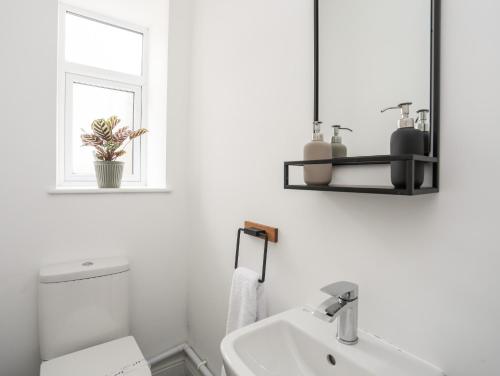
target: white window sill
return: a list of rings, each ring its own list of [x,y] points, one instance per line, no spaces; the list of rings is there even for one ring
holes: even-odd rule
[[[161,187],[123,187],[115,189],[111,188],[99,188],[90,186],[88,187],[57,187],[49,190],[48,193],[51,195],[68,194],[114,194],[155,193],[170,193],[171,189],[167,187],[159,188]]]

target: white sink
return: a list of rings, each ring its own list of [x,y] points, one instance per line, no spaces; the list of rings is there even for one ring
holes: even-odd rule
[[[324,375],[339,376],[444,376],[443,371],[371,335],[359,331],[359,343],[352,346],[340,344],[336,339],[336,323],[329,323],[315,316],[307,308],[297,308],[271,317],[234,332],[223,339],[221,347],[225,369],[228,376],[320,376]]]

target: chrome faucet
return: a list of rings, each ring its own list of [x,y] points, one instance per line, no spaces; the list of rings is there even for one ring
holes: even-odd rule
[[[318,309],[319,313],[327,316],[329,322],[332,322],[338,318],[337,331],[337,339],[340,343],[348,345],[355,345],[358,341],[357,329],[358,327],[358,285],[350,282],[341,281],[323,287],[321,291],[331,296],[320,305]]]

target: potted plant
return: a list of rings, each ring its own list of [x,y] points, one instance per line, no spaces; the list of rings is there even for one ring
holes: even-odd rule
[[[84,129],[81,138],[84,146],[90,146],[95,148],[95,155],[96,161],[94,161],[97,183],[99,188],[119,188],[122,180],[124,162],[118,161],[116,159],[125,155],[126,153],[125,149],[131,141],[145,134],[149,130],[142,128],[135,130],[130,130],[126,127],[116,128],[121,120],[116,116],[112,116],[107,119],[98,119],[93,121],[91,125],[92,133],[85,133]]]

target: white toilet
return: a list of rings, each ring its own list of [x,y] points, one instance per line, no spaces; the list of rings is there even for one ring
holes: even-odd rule
[[[147,362],[133,337],[129,336],[129,292],[128,288],[129,264],[126,258],[106,258],[46,266],[40,270],[39,281],[39,338],[42,362],[39,376],[116,376],[120,375],[137,376],[152,376]]]

